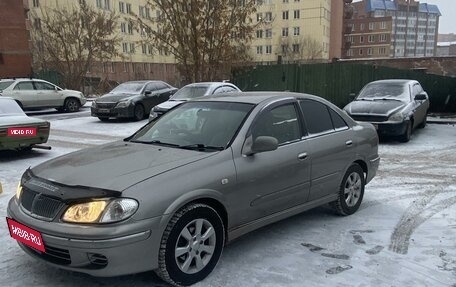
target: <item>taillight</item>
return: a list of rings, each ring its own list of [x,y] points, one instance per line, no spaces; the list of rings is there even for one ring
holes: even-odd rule
[[[7,129],[0,129],[0,137],[4,137],[7,136]]]
[[[46,125],[42,126],[38,126],[38,132],[49,132],[50,128],[50,126],[48,122]]]

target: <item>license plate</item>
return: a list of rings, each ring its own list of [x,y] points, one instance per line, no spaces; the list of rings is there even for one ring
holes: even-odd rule
[[[108,113],[111,111],[108,109],[99,109],[99,111],[98,109],[99,113]]]
[[[36,136],[37,132],[37,128],[35,127],[10,127],[12,128],[8,128],[8,136],[13,137],[25,137]]]
[[[11,237],[16,240],[20,242],[41,252],[45,252],[44,243],[42,239],[41,233],[24,225],[19,223],[12,219],[7,218],[7,223]]]

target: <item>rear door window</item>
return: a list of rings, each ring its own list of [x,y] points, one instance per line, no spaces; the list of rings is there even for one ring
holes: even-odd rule
[[[311,135],[326,133],[334,130],[334,129],[330,113],[329,112],[327,106],[319,102],[311,100],[303,100],[299,102],[299,103],[303,113],[308,133]]]
[[[34,90],[34,87],[32,82],[30,81],[26,81],[28,82],[21,82],[16,85],[14,89],[15,90]]]
[[[55,87],[53,85],[43,82],[34,82],[35,89],[38,90],[55,90]]]

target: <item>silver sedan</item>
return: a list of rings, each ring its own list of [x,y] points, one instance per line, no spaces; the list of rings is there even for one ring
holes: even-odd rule
[[[248,232],[329,202],[339,215],[350,215],[357,211],[362,202],[365,186],[375,175],[379,164],[377,132],[370,123],[357,123],[334,105],[316,96],[292,93],[258,92],[254,93],[235,93],[187,102],[172,110],[156,121],[147,125],[125,140],[75,152],[43,163],[26,171],[21,180],[15,197],[10,200],[7,211],[10,234],[27,253],[57,267],[86,273],[96,276],[115,276],[153,270],[164,280],[175,286],[187,286],[204,279],[215,268],[225,244]]]

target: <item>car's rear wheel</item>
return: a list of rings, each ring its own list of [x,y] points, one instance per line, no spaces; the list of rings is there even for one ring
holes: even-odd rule
[[[210,206],[203,204],[190,204],[178,211],[171,219],[162,237],[159,253],[159,269],[155,272],[165,281],[175,286],[188,286],[202,280],[209,275],[216,265],[221,255],[224,244],[225,237],[224,226],[222,220],[217,212]]]
[[[64,107],[66,112],[77,112],[80,108],[80,104],[79,100],[73,98],[69,98],[65,100]]]
[[[143,106],[140,104],[136,104],[134,108],[134,120],[138,121],[144,119],[145,115],[145,111]]]
[[[358,210],[363,198],[365,185],[365,181],[364,172],[362,168],[357,164],[353,163],[348,169],[343,178],[339,191],[337,200],[331,203],[331,205],[339,215],[350,215],[354,213]]]
[[[413,124],[412,121],[408,121],[406,125],[406,129],[404,133],[399,138],[400,141],[402,142],[406,142],[410,141],[411,136],[412,132],[412,128]]]

